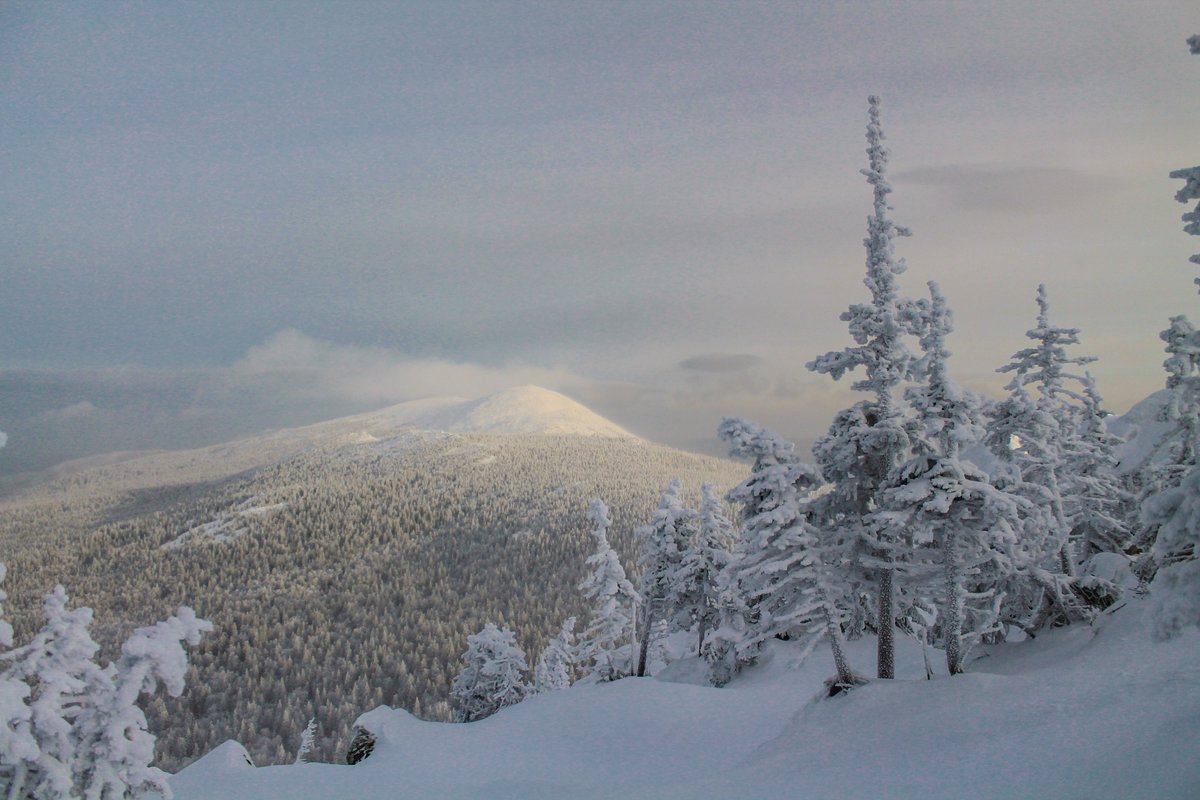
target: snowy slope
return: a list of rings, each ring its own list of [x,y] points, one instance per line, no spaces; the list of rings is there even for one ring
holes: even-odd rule
[[[412,430],[503,435],[581,436],[638,440],[633,434],[560,393],[533,385],[506,389],[481,398],[439,397],[417,399],[378,410],[294,428],[285,428],[206,447],[175,451],[153,451],[96,456],[48,473],[52,480],[0,500],[0,509],[14,503],[18,505],[50,497],[53,503],[64,492],[93,496],[107,493],[219,480],[318,449],[370,443]]]
[[[618,438],[636,438],[632,434],[562,394],[536,386],[523,386],[503,390],[476,400],[433,404],[410,415],[407,422],[417,428],[443,431],[522,435],[576,435]],[[404,404],[394,409],[400,410],[413,404]]]
[[[1173,462],[1171,447],[1174,443],[1170,435],[1178,430],[1178,423],[1162,420],[1163,413],[1169,401],[1168,390],[1161,390],[1150,395],[1133,406],[1127,413],[1108,422],[1108,430],[1125,440],[1116,452],[1118,463],[1118,473],[1124,475],[1134,474],[1149,465]]]
[[[535,386],[526,385],[502,390],[480,398],[436,397],[409,401],[374,411],[295,429],[295,433],[322,440],[354,433],[381,438],[402,428],[461,433],[482,433],[504,435],[573,435],[615,438],[637,438],[632,434],[561,393]]]
[[[422,722],[401,711],[378,708],[361,719],[380,736],[375,754],[356,767],[316,764],[253,769],[229,759],[203,759],[172,780],[178,800],[303,798],[523,798],[823,798],[1192,798],[1200,795],[1200,634],[1193,629],[1171,643],[1151,642],[1146,633],[1149,602],[1136,599],[1091,626],[1051,631],[1034,641],[1004,645],[977,658],[966,675],[925,681],[920,648],[910,640],[900,644],[897,681],[876,682],[834,699],[823,698],[822,682],[832,670],[828,653],[822,646],[800,664],[793,645],[776,642],[767,661],[723,689],[665,680],[671,674],[684,681],[698,671],[681,661],[654,680],[629,679],[537,696],[481,722],[463,725]],[[874,641],[852,642],[852,655],[862,671],[871,667]]]

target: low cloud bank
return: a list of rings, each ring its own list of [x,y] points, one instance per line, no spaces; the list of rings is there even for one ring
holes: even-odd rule
[[[9,401],[0,412],[0,428],[20,432],[20,445],[0,450],[0,476],[44,470],[68,460],[118,451],[188,448],[211,444],[267,430],[308,424],[415,399],[436,396],[478,397],[512,386],[532,384],[560,391],[640,436],[681,448],[725,454],[714,432],[723,415],[747,416],[801,442],[802,447],[823,430],[835,410],[851,401],[844,387],[802,372],[790,376],[760,355],[704,353],[666,363],[658,370],[642,368],[634,378],[617,379],[583,375],[571,370],[522,364],[493,365],[411,357],[389,348],[341,344],[317,339],[290,328],[251,348],[232,366],[189,370],[114,369],[96,370],[0,370],[0,391]]]

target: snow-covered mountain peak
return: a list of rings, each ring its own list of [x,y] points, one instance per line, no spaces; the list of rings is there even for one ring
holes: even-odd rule
[[[575,435],[617,438],[637,438],[632,434],[563,394],[540,387],[527,385],[505,389],[475,400],[439,403],[412,415],[407,422],[415,427],[441,431],[503,434]]]

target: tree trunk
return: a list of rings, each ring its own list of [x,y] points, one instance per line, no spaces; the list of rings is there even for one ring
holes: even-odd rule
[[[823,611],[825,618],[827,633],[829,637],[837,675],[838,685],[848,688],[856,684],[855,677],[849,665],[845,650],[844,639],[840,625],[831,603],[827,598],[823,598]]]
[[[643,604],[644,612],[642,622],[643,627],[641,632],[639,644],[639,649],[636,672],[636,677],[644,677],[646,673],[647,657],[649,648],[651,631],[653,626],[652,602],[648,600]]]
[[[1076,574],[1074,552],[1070,537],[1070,532],[1066,518],[1060,493],[1059,483],[1053,470],[1050,470],[1047,476],[1048,488],[1052,493],[1051,510],[1057,534],[1061,544],[1058,554],[1059,564],[1062,573],[1070,578],[1074,578]]]
[[[893,591],[894,570],[889,567],[881,571],[879,582],[879,601],[877,625],[878,630],[877,675],[880,679],[894,679],[894,643],[895,625]]]
[[[961,641],[962,634],[963,598],[959,571],[953,559],[953,542],[952,535],[948,533],[947,540],[943,545],[945,592],[945,605],[943,609],[943,618],[946,660],[948,671],[951,676],[963,673]]]

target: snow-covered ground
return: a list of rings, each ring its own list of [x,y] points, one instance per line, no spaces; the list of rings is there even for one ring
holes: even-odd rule
[[[1182,799],[1200,797],[1200,633],[1193,628],[1176,640],[1160,644],[1148,638],[1150,601],[1134,599],[1093,625],[1052,631],[1033,640],[978,651],[966,675],[925,680],[921,647],[911,640],[900,643],[896,681],[875,681],[844,696],[826,698],[821,684],[833,671],[827,648],[819,647],[805,660],[791,643],[773,642],[768,658],[721,690],[702,685],[702,670],[696,661],[678,661],[654,679],[630,679],[539,695],[475,724],[421,722],[404,712],[381,708],[364,715],[362,721],[380,737],[374,755],[356,766],[317,764],[253,768],[229,744],[182,771],[171,780],[178,800],[465,798],[511,799],[618,798],[795,798],[922,798]],[[873,669],[873,639],[850,643],[856,670]]]

